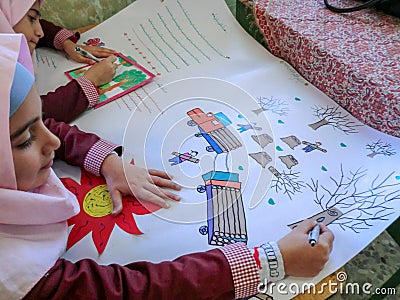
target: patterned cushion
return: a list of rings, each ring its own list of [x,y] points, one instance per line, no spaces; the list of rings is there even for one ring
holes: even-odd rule
[[[287,61],[310,82],[325,93],[362,122],[372,127],[388,134],[400,137],[400,18],[395,18],[373,9],[345,14],[337,14],[326,9],[322,0],[291,0],[281,1],[263,0],[253,1],[239,0],[247,6],[251,5],[253,12],[253,16],[259,29],[263,34],[269,49],[273,54]],[[360,2],[350,0],[346,2],[349,6]],[[341,0],[330,0],[331,4],[338,4]]]

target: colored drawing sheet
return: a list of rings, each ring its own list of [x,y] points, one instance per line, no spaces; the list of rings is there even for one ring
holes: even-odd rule
[[[286,277],[281,283],[316,283],[348,262],[380,234],[400,215],[400,139],[382,133],[365,126],[299,75],[290,65],[272,55],[244,31],[236,21],[223,0],[192,1],[188,0],[138,0],[111,18],[82,35],[82,42],[96,40],[133,58],[157,76],[151,82],[95,110],[88,111],[73,124],[124,146],[124,160],[143,167],[168,171],[183,188],[180,192],[181,202],[172,204],[169,209],[148,209],[152,214],[131,212],[139,234],[130,233],[119,226],[114,226],[100,255],[90,233],[75,241],[63,257],[74,260],[89,256],[102,264],[116,262],[123,264],[138,260],[159,261],[173,259],[182,254],[211,249],[234,242],[246,242],[250,247],[285,236],[301,220],[309,218],[326,223],[335,235],[334,247],[330,259],[320,274],[313,279]],[[39,49],[36,55],[39,90],[43,93],[67,82],[64,72],[79,67],[58,52]],[[56,161],[55,170],[60,177],[72,179],[81,185],[81,169]],[[277,299],[291,299],[296,293],[287,290],[281,294],[275,289],[267,293]]]
[[[99,87],[99,99],[94,108],[100,107],[126,94],[131,92],[148,83],[156,76],[131,59],[119,53],[116,55],[117,59],[114,63],[119,65],[117,69],[114,77],[110,82]],[[84,75],[85,73],[92,65],[85,65],[85,66],[76,68],[65,72],[66,76],[70,79],[74,79]]]

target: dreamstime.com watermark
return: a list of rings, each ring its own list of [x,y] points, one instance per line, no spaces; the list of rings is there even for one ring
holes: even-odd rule
[[[338,272],[335,281],[330,280],[322,283],[320,285],[312,283],[304,283],[300,284],[296,283],[290,283],[288,284],[284,282],[273,283],[260,283],[258,287],[259,293],[272,295],[275,294],[285,295],[292,294],[323,294],[329,292],[329,294],[337,294],[335,293],[351,295],[370,295],[374,294],[385,295],[396,295],[397,291],[395,287],[373,287],[373,284],[369,283],[362,283],[346,282],[347,278],[347,274],[344,272]]]

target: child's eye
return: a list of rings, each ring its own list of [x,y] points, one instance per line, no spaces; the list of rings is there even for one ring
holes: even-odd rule
[[[36,136],[35,136],[31,134],[29,138],[25,141],[22,143],[16,146],[19,147],[17,148],[24,150],[22,149],[26,149],[30,147],[35,139],[36,139]]]
[[[29,15],[28,16],[29,20],[32,24],[33,23],[38,19],[36,17]]]

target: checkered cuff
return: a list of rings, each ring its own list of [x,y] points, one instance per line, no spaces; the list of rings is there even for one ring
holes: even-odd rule
[[[92,173],[97,176],[100,176],[100,169],[103,162],[106,157],[119,146],[113,143],[100,139],[93,145],[87,154],[84,161],[84,169],[87,171]]]
[[[285,277],[284,265],[282,256],[280,252],[279,248],[275,242],[269,242],[257,247],[254,247],[254,251],[253,255],[258,267],[261,280],[262,283],[266,283],[279,281]]]
[[[219,248],[224,254],[227,259],[229,264],[231,268],[231,272],[233,280],[235,292],[235,298],[241,298],[250,296],[254,295],[258,293],[258,287],[260,279],[256,263],[250,251],[244,243],[236,243],[228,245]]]
[[[99,92],[95,85],[88,79],[86,77],[82,76],[75,79],[78,83],[82,89],[89,103],[88,108],[94,107],[93,106],[98,102],[99,98]]]
[[[64,29],[62,29],[56,33],[54,40],[54,45],[57,50],[63,50],[63,45],[64,41],[74,36],[75,36],[75,32],[70,30]]]

